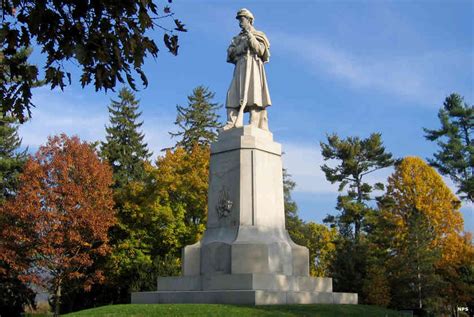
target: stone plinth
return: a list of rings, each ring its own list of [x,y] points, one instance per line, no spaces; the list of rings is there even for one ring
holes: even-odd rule
[[[292,242],[285,228],[281,150],[281,145],[273,141],[272,133],[250,126],[245,126],[220,133],[218,142],[212,144],[210,168],[207,229],[201,241],[183,250],[183,275],[188,276],[218,274],[272,273],[276,274],[308,276],[309,262],[308,250]]]
[[[281,145],[273,141],[272,133],[251,126],[227,130],[220,133],[218,141],[211,146],[207,228],[201,240],[195,244],[185,247],[183,251],[183,277],[159,277],[156,292],[132,293],[132,303],[220,303],[243,304],[328,303],[357,303],[357,294],[341,293],[332,293],[332,280],[328,278],[314,278],[309,276],[309,253],[307,248],[293,243],[285,227],[281,149]]]

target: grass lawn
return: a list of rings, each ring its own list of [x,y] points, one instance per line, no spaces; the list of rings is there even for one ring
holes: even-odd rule
[[[326,304],[304,305],[290,305],[252,306],[218,305],[220,304],[130,304],[128,305],[114,305],[85,310],[65,315],[69,317],[84,316],[99,316],[103,317],[108,316],[132,316],[136,317],[161,316],[221,316],[225,317],[234,316],[244,317],[253,316],[277,317],[281,316],[288,317],[295,316],[328,317],[354,316],[367,317],[383,317],[404,316],[395,311],[374,306],[360,305],[330,305]]]

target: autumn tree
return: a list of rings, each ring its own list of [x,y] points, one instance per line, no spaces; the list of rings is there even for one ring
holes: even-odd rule
[[[139,181],[131,181],[114,194],[115,203],[121,207],[116,228],[111,231],[113,242],[113,249],[106,266],[109,280],[104,291],[108,295],[98,300],[103,303],[111,302],[118,303],[129,302],[131,291],[156,291],[156,276],[180,275],[180,257],[182,248],[197,241],[204,230],[207,217],[207,199],[209,156],[209,149],[197,145],[189,153],[182,148],[170,150],[156,160],[156,167],[149,163],[145,163],[145,178]]]
[[[391,253],[391,258],[388,263],[392,263],[392,285],[399,285],[398,290],[393,292],[395,305],[399,307],[408,299],[416,299],[416,307],[436,309],[434,302],[436,297],[446,293],[451,284],[439,273],[459,266],[467,249],[462,235],[463,227],[463,219],[459,211],[460,202],[443,181],[440,175],[420,158],[414,157],[406,157],[397,165],[394,173],[388,179],[387,193],[381,201],[382,215],[384,221],[390,225],[383,232],[389,239],[386,248]],[[406,287],[407,283],[411,281],[412,289]]]
[[[444,282],[442,292],[443,296],[442,305],[446,309],[442,312],[446,313],[450,312],[454,317],[458,312],[458,307],[467,307],[471,315],[474,314],[474,248],[472,242],[472,234],[469,232],[465,232],[462,237],[462,242],[459,251],[459,257],[458,257],[448,265],[438,266],[437,271]]]
[[[0,61],[2,68],[0,72],[0,94],[2,98],[1,111],[4,115],[9,112],[21,121],[31,114],[31,88],[38,79],[38,67],[27,63],[28,56],[19,57],[18,52],[34,43],[39,46],[46,59],[43,68],[46,82],[51,88],[58,87],[62,89],[72,81],[70,72],[66,70],[65,61],[73,60],[81,70],[80,82],[83,87],[93,83],[96,90],[114,89],[117,83],[126,81],[134,89],[134,75],[139,75],[144,85],[148,83],[143,69],[144,59],[149,55],[156,57],[159,50],[155,41],[146,34],[155,27],[164,31],[163,41],[168,50],[175,56],[178,52],[178,37],[176,33],[186,31],[182,22],[175,18],[167,2],[163,1],[160,9],[155,1],[140,1],[134,0],[105,2],[71,1],[55,1],[51,0],[37,1],[3,0],[1,8],[2,22]],[[7,78],[21,78],[21,81],[8,81]]]
[[[215,113],[221,106],[213,101],[215,94],[207,88],[203,86],[198,86],[193,90],[192,94],[188,96],[188,105],[184,106],[176,105],[177,115],[175,123],[178,128],[178,132],[170,132],[170,135],[179,139],[174,147],[182,147],[189,151],[196,144],[203,146],[208,146],[213,142],[217,140],[217,130],[222,125],[218,122],[219,116]]]
[[[380,189],[384,186],[379,183],[372,185],[364,181],[364,177],[380,169],[391,166],[394,162],[390,153],[386,152],[382,142],[380,133],[375,133],[365,140],[358,137],[349,137],[343,140],[335,134],[327,136],[327,143],[321,142],[322,155],[325,161],[330,160],[336,160],[337,164],[334,168],[326,164],[321,166],[322,171],[324,172],[327,180],[333,184],[338,183],[340,192],[348,186],[347,195],[338,195],[337,209],[341,211],[340,215],[336,217],[328,217],[328,222],[336,223],[340,229],[342,234],[349,237],[353,237],[357,241],[365,224],[365,216],[370,210],[368,203],[371,199],[370,195],[374,188]]]
[[[106,141],[101,143],[101,156],[105,158],[112,167],[115,184],[114,188],[120,188],[129,182],[144,179],[144,163],[151,157],[151,153],[147,150],[147,144],[143,141],[144,137],[143,133],[139,131],[143,123],[139,118],[141,114],[138,109],[140,104],[135,98],[134,94],[127,88],[122,88],[119,93],[119,101],[112,100],[112,104],[108,107],[110,115],[110,125],[106,127]]]
[[[439,147],[439,151],[434,154],[434,158],[428,160],[431,165],[438,169],[441,174],[449,176],[458,187],[458,193],[464,198],[474,203],[474,142],[473,138],[474,126],[474,105],[468,105],[459,94],[452,94],[445,99],[443,106],[439,111],[438,116],[441,124],[441,128],[436,130],[424,129],[426,133],[426,138],[431,141],[436,141]]]
[[[1,215],[8,219],[1,232],[0,259],[20,272],[23,279],[35,282],[43,281],[52,295],[56,316],[59,312],[63,284],[70,280],[80,280],[83,288],[88,291],[92,284],[102,280],[102,271],[88,271],[97,257],[105,255],[109,251],[107,231],[115,221],[111,194],[112,174],[108,165],[101,162],[89,144],[82,142],[76,137],[69,138],[63,135],[48,138],[48,143],[40,148],[36,154],[26,162],[16,196],[1,207]],[[30,259],[32,263],[25,263],[25,259]]]
[[[416,212],[424,214],[428,219],[435,233],[435,238],[433,241],[433,245],[440,247],[442,251],[442,256],[441,260],[446,263],[457,259],[462,246],[463,219],[459,210],[460,206],[460,202],[443,181],[440,175],[432,168],[425,163],[422,159],[415,157],[406,157],[396,168],[395,173],[389,177],[387,192],[385,200],[392,201],[392,205],[387,208],[392,214],[395,219],[400,222],[401,230],[407,223],[408,215]]]
[[[330,265],[336,249],[335,242],[338,234],[335,228],[329,228],[325,225],[312,222],[305,222],[301,229],[302,229],[302,239],[298,243],[305,246],[309,249],[310,267],[310,276],[325,277],[330,275]]]
[[[155,177],[157,186],[158,194],[161,199],[171,206],[174,211],[184,207],[185,212],[184,217],[188,232],[182,242],[185,246],[196,242],[204,230],[207,219],[207,208],[208,186],[210,152],[209,148],[195,145],[190,152],[187,151],[182,148],[167,151],[164,156],[158,158],[156,164],[157,168]]]
[[[121,208],[118,225],[119,230],[114,231],[114,241],[112,253],[107,264],[107,270],[109,278],[107,288],[114,294],[118,295],[114,298],[110,298],[115,302],[128,302],[132,291],[150,291],[156,289],[156,276],[178,275],[180,271],[179,251],[184,245],[186,230],[184,205],[173,205],[161,195],[161,185],[157,179],[160,175],[160,170],[148,163],[145,166],[145,178],[141,181],[133,181],[125,185],[123,189],[116,193],[115,198],[116,202]]]
[[[463,236],[463,247],[460,253],[461,257],[456,265],[447,268],[441,272],[441,273],[445,280],[449,281],[448,288],[444,290],[445,292],[446,302],[451,308],[452,312],[457,312],[457,307],[467,307],[470,315],[474,315],[474,255],[473,238],[472,233],[466,232]]]

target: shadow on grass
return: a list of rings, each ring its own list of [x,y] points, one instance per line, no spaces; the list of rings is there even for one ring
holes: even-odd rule
[[[404,316],[401,313],[383,308],[374,306],[362,305],[344,305],[322,304],[311,304],[307,305],[283,305],[261,306],[256,306],[255,309],[258,310],[273,313],[276,317],[275,313],[282,313],[286,316],[293,316],[298,317],[302,316],[323,317],[338,317],[342,316],[367,317],[393,317]]]

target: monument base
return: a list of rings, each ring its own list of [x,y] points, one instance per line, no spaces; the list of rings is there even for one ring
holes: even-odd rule
[[[182,266],[183,277],[158,277],[157,291],[151,292],[132,293],[132,303],[208,303],[256,305],[329,303],[334,304],[357,304],[358,296],[352,293],[333,293],[332,278],[315,278],[309,276],[309,249],[294,243],[285,228],[284,196],[281,153],[281,145],[275,142],[271,133],[252,126],[245,126],[221,132],[217,141],[211,145],[207,227],[200,241],[183,249]]]
[[[132,293],[132,303],[141,304],[164,303],[205,303],[259,305],[286,304],[313,304],[317,303],[334,304],[358,304],[358,295],[354,293],[342,293],[332,292],[332,278],[317,278],[306,276],[291,276],[275,274],[223,274],[223,275],[168,277],[159,277],[158,282],[158,291]]]

